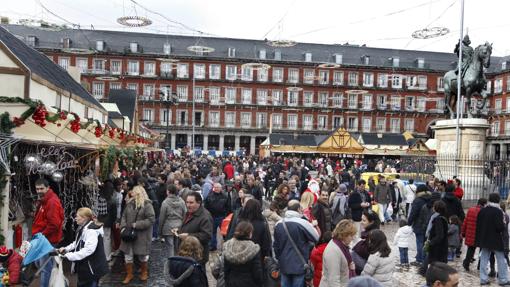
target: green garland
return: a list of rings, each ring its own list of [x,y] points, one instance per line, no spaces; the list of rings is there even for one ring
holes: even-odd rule
[[[112,145],[107,148],[100,151],[100,178],[105,181],[113,171],[116,162],[118,162],[119,168],[122,170],[132,171],[141,168],[145,163],[145,157],[144,153],[143,148],[139,147],[131,147],[119,149]]]
[[[0,115],[0,133],[8,134],[12,134],[13,133],[12,128],[13,130],[16,126],[13,121],[10,120],[10,115],[8,112],[4,112],[4,113]]]

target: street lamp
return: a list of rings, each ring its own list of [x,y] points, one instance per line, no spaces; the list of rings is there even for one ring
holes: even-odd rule
[[[166,138],[167,138],[166,142],[166,146],[167,148],[171,146],[170,139],[169,128],[170,116],[169,109],[170,111],[170,106],[176,103],[177,101],[177,96],[175,92],[170,95],[168,90],[169,89],[159,90],[160,102],[165,104],[166,106]]]

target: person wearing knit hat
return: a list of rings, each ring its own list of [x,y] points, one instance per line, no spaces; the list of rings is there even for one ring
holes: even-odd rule
[[[9,285],[14,285],[20,283],[20,278],[21,266],[23,258],[15,251],[11,249],[10,250],[5,246],[0,246],[0,263],[7,269],[9,277],[8,281]]]
[[[372,278],[368,276],[358,276],[360,277],[351,278],[353,279],[349,280],[347,287],[382,287],[382,286],[379,282]]]

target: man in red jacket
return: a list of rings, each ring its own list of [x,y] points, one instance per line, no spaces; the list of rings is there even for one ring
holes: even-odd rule
[[[469,209],[463,222],[461,232],[463,238],[465,238],[465,243],[468,248],[467,249],[466,256],[463,262],[463,266],[466,271],[469,271],[469,266],[473,258],[476,247],[475,243],[476,231],[476,226],[478,214],[483,207],[487,204],[487,198],[479,198],[477,205],[470,208]]]
[[[0,264],[7,270],[9,277],[8,283],[10,287],[20,283],[20,274],[22,261],[23,259],[16,251],[7,249],[7,246],[0,246]]]
[[[52,190],[49,186],[49,182],[44,179],[38,179],[35,183],[36,191],[40,199],[37,205],[37,208],[32,226],[32,234],[41,233],[45,236],[52,245],[57,245],[61,240],[63,236],[63,231],[64,211],[59,198]],[[40,287],[49,287],[49,281],[53,265],[53,261],[51,259],[44,267],[41,273]],[[38,265],[42,265],[48,257],[48,254],[39,260]]]

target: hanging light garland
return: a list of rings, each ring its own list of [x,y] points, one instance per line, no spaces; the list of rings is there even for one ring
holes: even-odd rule
[[[146,17],[140,16],[122,16],[124,17],[120,17],[117,19],[117,23],[127,27],[144,27],[148,26],[152,24],[152,20]]]
[[[451,31],[447,28],[443,27],[434,27],[430,28],[426,28],[419,30],[415,31],[412,33],[412,37],[416,39],[427,39],[439,37],[443,36],[449,33]]]
[[[297,43],[297,42],[292,40],[271,40],[267,41],[268,46],[277,47],[283,48],[292,47],[298,44]]]

